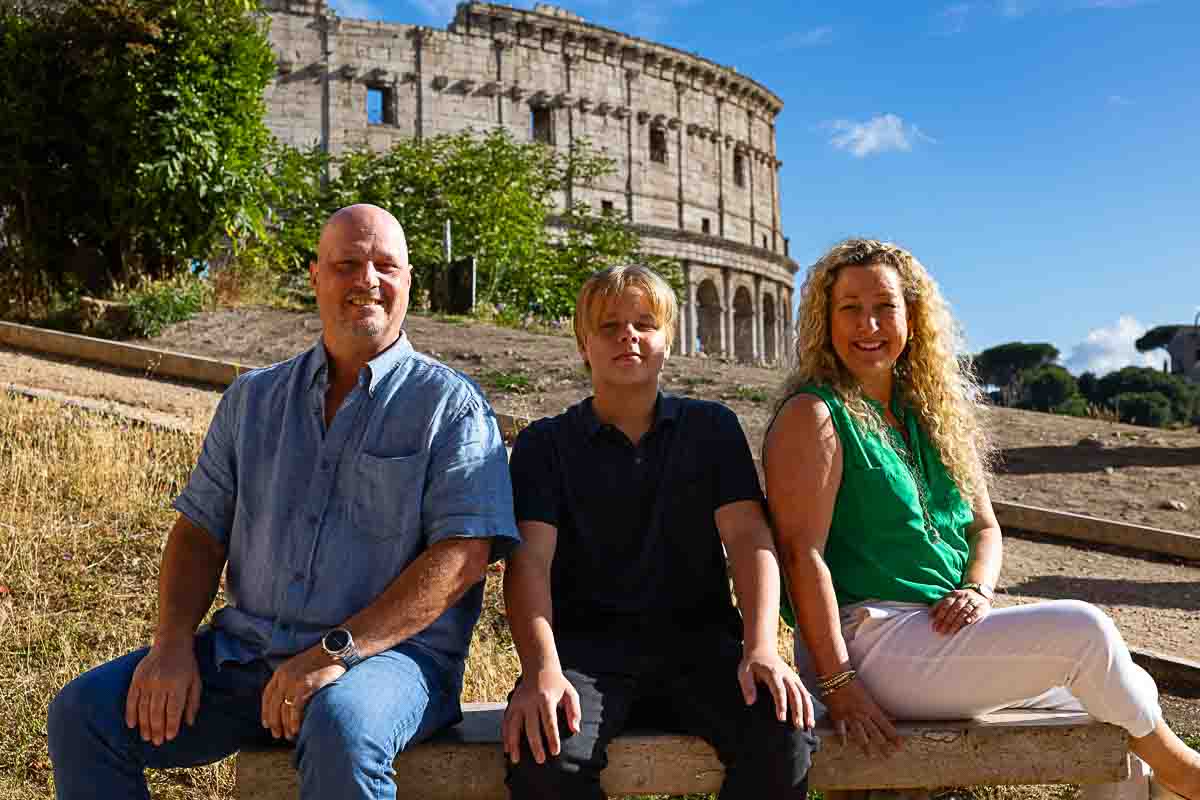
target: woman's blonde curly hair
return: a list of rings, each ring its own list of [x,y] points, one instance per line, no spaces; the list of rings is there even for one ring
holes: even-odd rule
[[[895,244],[865,239],[849,239],[834,246],[811,267],[803,285],[798,313],[794,368],[786,379],[778,408],[806,384],[830,385],[842,398],[849,412],[868,432],[881,432],[885,422],[866,398],[859,383],[837,356],[832,344],[830,325],[833,286],[842,267],[882,264],[893,268],[899,276],[911,331],[908,343],[895,366],[897,393],[917,415],[919,421],[965,500],[971,502],[978,487],[986,484],[994,452],[979,419],[982,392],[961,347],[962,336],[937,285],[922,264],[912,254]]]

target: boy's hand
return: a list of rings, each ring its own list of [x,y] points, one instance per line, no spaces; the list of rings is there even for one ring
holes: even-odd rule
[[[793,726],[812,730],[815,723],[815,715],[811,696],[796,673],[773,648],[760,651],[747,651],[740,663],[737,676],[746,704],[753,705],[757,698],[756,682],[768,687],[773,696],[778,720],[785,721],[790,715]]]
[[[502,730],[504,750],[513,764],[518,763],[520,756],[522,730],[528,740],[530,749],[536,762],[540,764],[545,762],[547,748],[543,746],[542,735],[544,731],[550,755],[557,756],[562,748],[558,725],[558,708],[563,708],[567,724],[572,732],[580,731],[581,713],[578,693],[560,670],[551,670],[523,676],[510,699],[504,715]]]

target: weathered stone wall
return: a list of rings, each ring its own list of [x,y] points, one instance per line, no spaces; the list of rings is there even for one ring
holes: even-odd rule
[[[567,12],[543,5],[529,11],[482,3],[462,4],[447,29],[337,18],[318,0],[268,0],[272,40],[278,53],[279,73],[267,91],[268,125],[281,140],[297,145],[319,144],[333,154],[354,147],[386,148],[399,139],[504,127],[518,140],[532,139],[532,115],[548,118],[553,145],[563,148],[584,137],[609,153],[618,170],[592,188],[572,187],[559,201],[586,201],[598,210],[606,203],[640,228],[647,249],[723,275],[716,283],[725,334],[719,348],[696,327],[680,339],[682,352],[691,352],[699,339],[706,350],[758,361],[782,353],[790,316],[790,295],[796,264],[789,259],[780,219],[774,121],[783,104],[774,94],[750,79],[700,57],[591,24]],[[381,124],[368,123],[367,98],[369,89],[382,90],[386,107]],[[774,317],[764,330],[762,297],[769,296]],[[737,287],[747,290],[735,304]]]

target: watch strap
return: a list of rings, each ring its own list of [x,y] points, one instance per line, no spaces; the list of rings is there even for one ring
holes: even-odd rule
[[[976,582],[968,582],[960,585],[959,589],[971,590],[976,592],[990,602],[994,601],[994,588],[988,584]]]

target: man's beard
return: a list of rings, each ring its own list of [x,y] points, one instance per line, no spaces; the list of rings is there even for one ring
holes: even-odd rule
[[[355,320],[348,323],[349,332],[355,336],[365,338],[373,338],[379,336],[385,329],[387,323],[373,318],[368,319]]]

